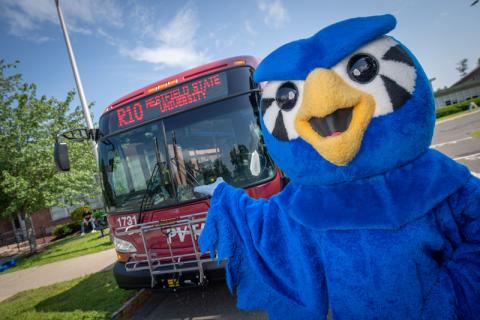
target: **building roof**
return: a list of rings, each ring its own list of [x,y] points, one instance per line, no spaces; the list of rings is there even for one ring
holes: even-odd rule
[[[477,66],[477,67],[470,72],[465,76],[451,86],[452,87],[474,80],[480,80],[480,65]]]
[[[480,86],[480,66],[478,66],[465,76],[448,88],[444,89],[440,89],[435,92],[433,96],[438,97],[443,96],[448,94],[460,91],[474,87]]]

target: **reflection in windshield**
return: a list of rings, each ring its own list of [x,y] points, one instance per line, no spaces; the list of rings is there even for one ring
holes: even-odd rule
[[[110,210],[115,211],[125,211],[138,210],[147,187],[147,183],[157,162],[153,143],[155,136],[160,142],[164,141],[163,130],[161,123],[154,123],[110,138],[107,140],[102,140],[99,145],[100,165],[100,170],[103,176],[106,203]],[[164,174],[163,179],[154,182],[159,186],[154,189],[157,192],[156,203],[175,204],[174,188],[169,173],[164,149],[160,148],[159,153],[160,157],[159,172]]]
[[[232,186],[245,187],[274,176],[274,167],[264,148],[259,129],[249,95],[244,95],[173,116],[110,138],[101,142],[99,148],[101,170],[105,186],[105,199],[110,211],[127,211],[138,210],[145,194],[150,177],[152,177],[148,191],[148,203],[143,204],[143,210],[153,207],[162,207],[202,198],[201,194],[194,193],[193,189],[196,185],[213,183],[219,175]],[[157,163],[153,139],[158,138],[159,148],[159,157],[158,174],[151,175]]]
[[[177,194],[180,201],[192,200],[199,196],[193,193],[193,186],[200,184],[212,184],[220,175],[226,182],[238,187],[244,187],[269,177],[273,174],[273,166],[266,156],[261,141],[260,132],[254,116],[252,107],[244,107],[251,105],[247,95],[213,106],[206,107],[182,114],[167,120],[165,124],[169,154],[172,155],[172,170],[177,182]],[[251,160],[260,161],[260,172],[250,172]]]

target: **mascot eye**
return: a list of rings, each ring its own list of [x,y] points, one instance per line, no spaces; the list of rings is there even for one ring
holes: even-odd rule
[[[297,101],[298,97],[298,90],[295,84],[291,82],[287,82],[283,84],[277,89],[276,96],[276,100],[278,107],[284,111],[290,111],[295,105]]]
[[[377,60],[373,56],[366,54],[357,54],[350,58],[347,67],[347,71],[350,78],[354,81],[364,84],[369,82],[373,80],[379,71],[379,65]]]
[[[304,81],[300,80],[281,80],[277,81],[273,80],[268,82],[263,89],[260,105],[263,122],[267,131],[273,135],[277,139],[283,141],[288,141],[298,138],[299,136],[295,128],[295,118],[302,101],[302,96],[304,85]]]

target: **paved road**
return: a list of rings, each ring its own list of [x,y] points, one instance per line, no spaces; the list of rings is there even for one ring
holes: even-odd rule
[[[69,280],[100,271],[112,265],[116,258],[115,249],[111,249],[96,253],[56,262],[40,266],[5,274],[0,276],[0,302],[22,291],[49,285],[60,282]]]
[[[130,320],[215,320],[219,319],[244,320],[264,320],[268,319],[266,314],[259,312],[248,312],[240,311],[235,307],[236,301],[223,282],[211,284],[205,289],[198,288],[185,290],[175,293],[164,293],[154,292],[152,296]]]
[[[169,294],[155,293],[137,313],[133,319],[137,320],[144,319],[187,320],[228,319],[267,319],[266,314],[255,312],[240,312],[235,307],[235,301],[224,284],[215,284],[207,288],[205,292],[198,290],[189,290],[176,294]],[[472,171],[480,173],[480,138],[473,138],[470,133],[480,129],[480,111],[461,117],[438,123],[435,132],[432,147],[467,165]]]
[[[480,138],[471,137],[472,132],[480,129],[480,111],[476,111],[475,113],[468,114],[449,120],[441,122],[436,126],[432,147],[448,155],[458,161],[468,166],[472,172],[480,173]]]

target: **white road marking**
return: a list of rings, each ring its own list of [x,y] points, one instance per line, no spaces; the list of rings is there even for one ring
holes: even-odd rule
[[[431,148],[437,148],[442,147],[446,145],[456,144],[456,143],[472,139],[472,137],[466,137],[461,139],[449,141],[442,143],[436,144],[431,146]]]
[[[480,153],[476,153],[474,154],[473,154],[465,156],[455,158],[453,159],[457,161],[460,160],[467,160],[469,161],[480,160]]]

